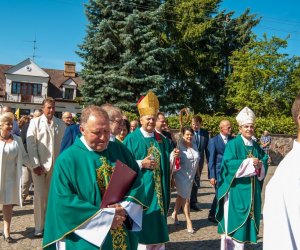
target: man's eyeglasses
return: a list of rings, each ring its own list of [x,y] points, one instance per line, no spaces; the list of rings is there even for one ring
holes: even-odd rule
[[[123,124],[123,119],[119,120],[111,120],[109,121],[115,123],[119,125]]]
[[[250,129],[254,129],[254,126],[252,125],[242,125],[243,128],[248,129],[249,128]]]

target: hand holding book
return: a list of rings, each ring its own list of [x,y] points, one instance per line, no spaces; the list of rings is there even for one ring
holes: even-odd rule
[[[117,159],[114,169],[113,173],[110,180],[107,188],[102,198],[101,207],[102,208],[108,207],[108,205],[114,204],[119,202],[122,201],[126,193],[128,192],[132,185],[137,175],[137,173],[132,169],[125,164],[118,160]]]

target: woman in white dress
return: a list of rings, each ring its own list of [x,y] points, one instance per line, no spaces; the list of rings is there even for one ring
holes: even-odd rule
[[[200,177],[198,169],[199,159],[199,154],[196,145],[193,144],[193,140],[194,132],[192,128],[188,127],[182,129],[182,135],[183,137],[178,146],[180,151],[180,169],[174,173],[175,183],[177,192],[177,196],[174,211],[172,217],[174,220],[175,224],[179,224],[177,214],[182,206],[186,219],[187,223],[187,231],[192,234],[195,232],[193,228],[192,223],[190,216],[190,196],[193,183],[196,172]]]
[[[14,243],[14,240],[10,236],[10,226],[11,222],[13,205],[21,205],[21,185],[22,165],[23,163],[28,166],[29,160],[20,137],[11,134],[13,126],[14,116],[11,112],[6,112],[0,116],[0,204],[4,205],[2,209],[4,225],[3,236],[4,240],[9,243]]]

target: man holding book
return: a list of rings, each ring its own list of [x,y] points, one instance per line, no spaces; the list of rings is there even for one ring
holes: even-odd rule
[[[117,249],[125,249],[132,250],[137,248],[137,239],[136,234],[132,231],[140,231],[142,224],[142,215],[145,202],[143,200],[145,196],[139,169],[135,161],[126,147],[119,143],[109,141],[110,135],[109,119],[107,114],[104,110],[97,106],[92,105],[85,108],[82,112],[80,129],[82,136],[77,138],[72,146],[65,150],[59,157],[56,162],[51,184],[48,207],[47,211],[43,245],[44,249],[100,249],[104,250]],[[112,204],[105,208],[101,208],[103,198],[109,183],[116,164],[120,161],[130,167],[135,171],[137,176],[125,196],[118,203]],[[120,176],[122,181],[127,178]]]

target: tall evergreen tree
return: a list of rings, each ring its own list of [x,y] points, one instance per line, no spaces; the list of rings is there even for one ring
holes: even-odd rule
[[[106,102],[112,103],[127,111],[136,111],[135,105],[141,94],[145,94],[150,88],[159,94],[163,94],[164,82],[168,77],[165,69],[167,65],[165,61],[171,51],[166,47],[162,35],[164,28],[164,24],[161,20],[161,4],[159,0],[91,0],[86,6],[86,13],[89,23],[87,29],[87,34],[78,54],[84,59],[83,64],[82,76],[85,82],[81,90],[85,101],[89,103],[102,104]]]

